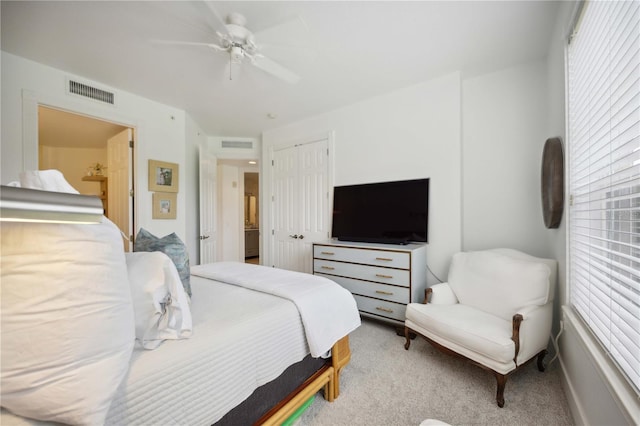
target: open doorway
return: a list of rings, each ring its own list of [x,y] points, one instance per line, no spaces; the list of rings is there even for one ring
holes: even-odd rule
[[[257,159],[232,159],[216,158],[216,195],[215,221],[216,233],[216,250],[215,261],[260,262],[260,248],[262,239],[260,225],[261,207],[259,203],[259,168]],[[247,254],[247,238],[258,239],[258,251]],[[245,216],[249,210],[250,194],[255,195],[255,219]],[[249,188],[245,188],[245,176],[252,173],[247,184]],[[207,215],[205,210],[201,215]],[[201,206],[205,205],[201,200]],[[204,187],[203,182],[200,187]]]
[[[260,264],[260,253],[259,206],[259,173],[255,172],[244,172],[244,221],[245,243],[245,263]]]
[[[44,106],[38,106],[38,170],[55,169],[61,171],[67,181],[82,194],[98,196],[102,201],[106,216],[118,226],[123,233],[125,248],[128,252],[134,224],[133,193],[133,144],[134,130],[125,126],[82,115]]]

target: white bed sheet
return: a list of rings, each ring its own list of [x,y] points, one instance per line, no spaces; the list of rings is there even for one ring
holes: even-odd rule
[[[321,276],[258,265],[227,261],[195,266],[191,268],[192,275],[203,277],[282,297],[292,301],[297,307],[300,313],[311,355],[317,357],[328,355],[334,344],[344,336],[349,334],[361,325],[361,320],[354,297],[349,291],[335,282]]]
[[[164,342],[158,349],[152,351],[136,348],[132,357],[130,370],[113,400],[107,419],[107,425],[209,425],[217,421],[227,412],[250,396],[253,390],[277,377],[290,365],[303,359],[309,352],[304,330],[297,308],[290,300],[199,277],[191,276],[193,294],[191,309],[193,318],[193,334],[190,339]],[[2,425],[42,424],[17,417],[3,409],[0,419]]]

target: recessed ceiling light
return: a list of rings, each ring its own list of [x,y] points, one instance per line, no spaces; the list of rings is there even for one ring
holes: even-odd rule
[[[252,165],[258,164],[257,163],[257,162],[253,160],[248,161],[248,163]]]

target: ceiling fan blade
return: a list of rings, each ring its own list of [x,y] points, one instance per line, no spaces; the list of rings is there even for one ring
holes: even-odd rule
[[[207,21],[213,30],[223,35],[229,35],[226,25],[225,19],[221,16],[215,7],[213,1],[204,0],[203,3],[205,4],[207,11],[205,17]]]
[[[218,45],[213,43],[199,42],[179,41],[165,40],[152,40],[152,42],[158,44],[171,45],[175,45],[202,46],[211,48],[215,50],[222,51],[228,50]]]
[[[258,68],[266,72],[291,84],[295,84],[299,82],[300,76],[287,69],[281,65],[268,58],[264,57],[255,57],[251,63]]]

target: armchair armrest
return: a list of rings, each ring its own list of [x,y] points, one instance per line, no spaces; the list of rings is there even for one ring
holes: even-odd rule
[[[459,302],[448,283],[440,283],[426,289],[425,292],[425,298],[424,303],[441,304],[455,304]]]
[[[512,338],[511,338],[515,345],[514,363],[517,365],[517,359],[520,349],[520,325],[524,319],[522,315],[518,313],[513,316],[512,321]]]
[[[541,309],[541,305],[531,305],[518,309],[516,313],[522,315],[523,319],[523,320],[535,315],[537,311]]]
[[[550,338],[552,319],[552,309],[553,301],[541,306],[537,305],[528,306],[519,309],[517,315],[521,316],[522,320],[519,326],[519,334],[518,338],[519,342],[519,351],[516,355],[517,362],[515,363],[518,365],[526,361],[541,351],[546,349]]]

